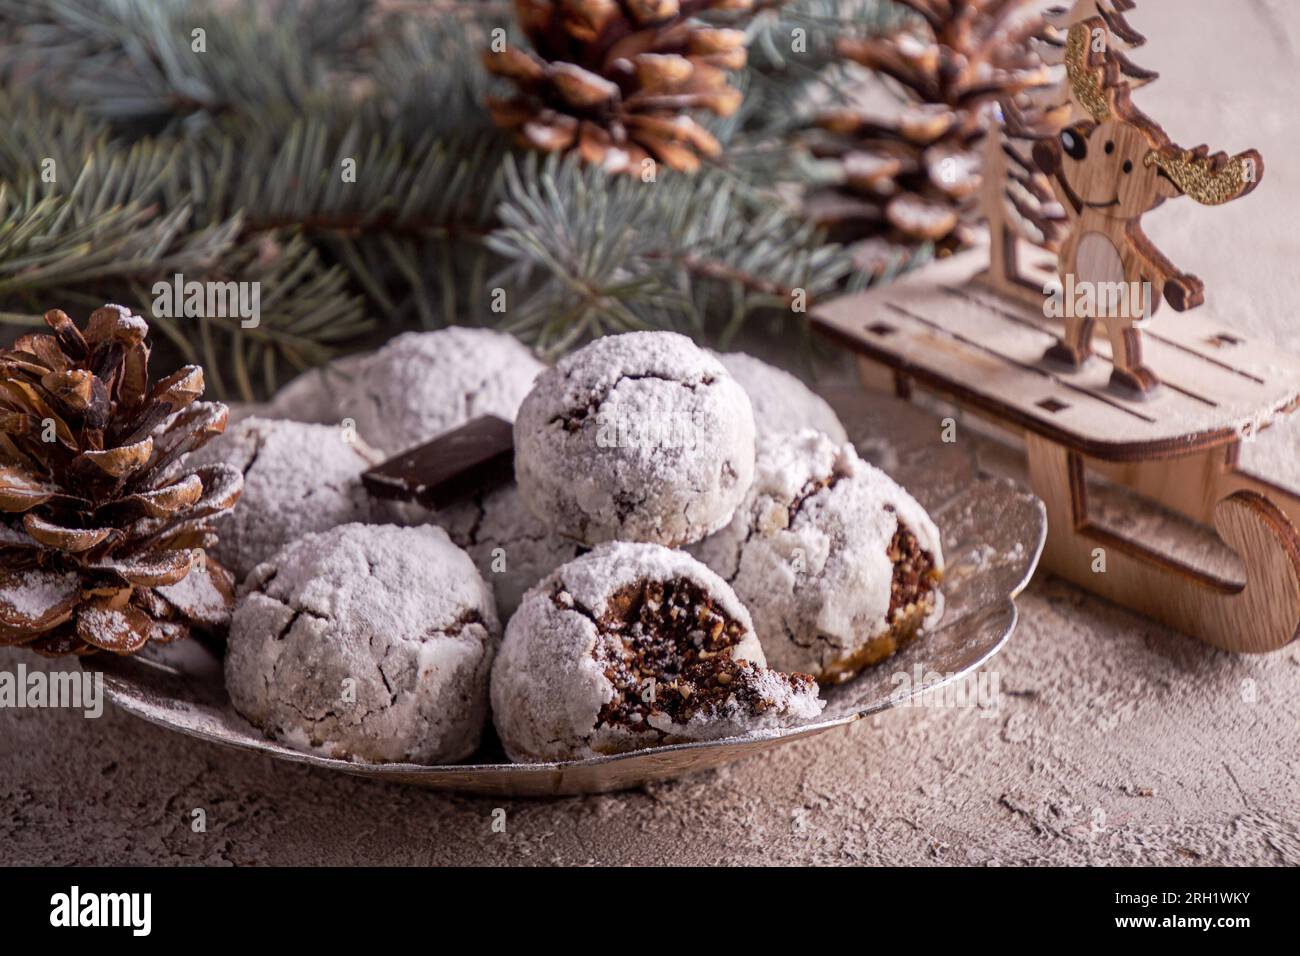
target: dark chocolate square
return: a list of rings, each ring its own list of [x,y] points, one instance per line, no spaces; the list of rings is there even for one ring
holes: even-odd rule
[[[513,425],[495,416],[483,416],[396,456],[364,473],[362,477],[364,486],[374,496],[390,500],[413,501],[431,509],[441,509],[462,498],[513,479]]]

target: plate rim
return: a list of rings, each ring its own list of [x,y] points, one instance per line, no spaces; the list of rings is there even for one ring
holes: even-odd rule
[[[390,776],[418,776],[485,775],[507,771],[517,776],[527,773],[543,775],[576,771],[650,756],[717,748],[721,745],[745,746],[763,742],[788,741],[816,735],[894,708],[903,702],[887,698],[863,709],[835,717],[787,728],[776,728],[735,736],[695,741],[688,741],[568,761],[445,764],[431,765],[392,762],[372,763],[349,761],[292,749],[269,738],[262,741],[225,737],[199,728],[182,726],[169,722],[135,704],[132,698],[119,696],[106,674],[105,691],[109,701],[132,716],[176,733],[246,752],[264,754],[293,762],[375,778]],[[982,656],[963,670],[940,675],[940,679],[909,695],[907,699],[937,690],[979,669],[1004,648],[1019,622],[1019,610],[1012,595],[999,604],[989,604],[987,608],[1008,607],[1010,613],[1006,631]]]

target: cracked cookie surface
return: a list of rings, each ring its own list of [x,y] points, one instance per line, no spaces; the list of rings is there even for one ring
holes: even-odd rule
[[[268,736],[290,746],[338,758],[374,762],[444,763],[463,759],[476,751],[486,718],[488,677],[500,630],[491,593],[469,559],[440,528],[350,524],[299,539],[254,569],[233,616],[225,665],[226,687],[237,710]]]
[[[599,338],[541,375],[520,408],[515,424],[516,476],[523,501],[538,518],[563,535],[589,545],[611,540],[652,542],[672,547],[696,541],[727,523],[752,481],[755,425],[749,398],[718,360],[681,335],[667,332],[640,332]]]
[[[469,553],[486,581],[493,587],[501,620],[506,621],[513,615],[526,591],[561,565],[574,559],[586,550],[583,546],[554,532],[529,511],[520,497],[517,486],[512,482],[474,495],[470,498],[435,512],[422,509],[424,518],[446,529],[453,541]]]
[[[362,472],[374,464],[359,445],[346,441],[339,427],[253,417],[245,419],[187,459],[187,467],[222,462],[239,469],[244,474],[244,492],[237,508],[215,520],[220,540],[215,553],[219,561],[241,581],[257,564],[303,534],[322,531],[343,523],[371,521],[375,510],[359,480]]]
[[[687,554],[651,544],[608,543],[558,569],[528,592],[508,627],[492,676],[491,694],[495,724],[508,754],[517,762],[575,759],[685,741],[715,739],[799,724],[816,718],[822,708],[815,683],[808,675],[784,675],[768,668],[747,612],[725,582]]]
[[[922,507],[887,475],[858,458],[851,444],[838,444],[814,430],[768,436],[759,439],[754,486],[728,526],[689,550],[730,584],[749,609],[767,657],[776,668],[809,672],[825,683],[836,682],[893,653],[941,609],[938,585],[944,567],[939,532]]]

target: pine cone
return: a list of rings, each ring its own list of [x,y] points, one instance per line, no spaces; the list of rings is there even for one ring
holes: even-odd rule
[[[908,98],[898,115],[881,116],[847,108],[824,112],[815,121],[821,132],[810,141],[813,154],[839,165],[842,185],[810,195],[807,213],[841,242],[877,236],[910,248],[931,241],[942,254],[967,244],[971,222],[978,218],[977,195],[980,185],[981,143],[989,123],[990,102],[1014,102],[1027,91],[1052,85],[1053,77],[1030,43],[1033,38],[1049,39],[1052,31],[1036,12],[1016,14],[1028,0],[971,0],[958,4],[928,0],[910,0],[904,4],[917,14],[889,33],[864,39],[843,38],[836,43],[839,54],[897,82]]]
[[[223,626],[234,598],[232,577],[202,550],[212,542],[209,519],[233,506],[243,490],[241,472],[223,465],[187,470],[181,458],[224,430],[228,411],[222,404],[194,402],[203,392],[203,370],[190,365],[151,386],[148,373],[147,323],[120,306],[95,309],[83,333],[60,309],[44,316],[54,334],[28,334],[0,353],[0,645],[25,644],[42,654],[135,653],[150,641],[169,642],[188,634],[192,624],[209,631]]]
[[[753,0],[515,0],[519,21],[536,52],[510,47],[483,55],[488,71],[513,81],[520,93],[509,99],[489,98],[488,107],[497,125],[514,132],[521,145],[547,152],[577,150],[583,160],[615,172],[637,172],[649,156],[679,171],[694,172],[702,156],[716,156],[722,151],[717,139],[686,112],[696,108],[726,117],[740,105],[741,93],[727,82],[726,71],[743,68],[747,59],[742,30],[710,28],[688,19],[705,10],[750,9]]]

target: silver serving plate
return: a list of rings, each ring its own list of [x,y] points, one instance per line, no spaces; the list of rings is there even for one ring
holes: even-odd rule
[[[606,792],[713,768],[788,742],[821,733],[906,702],[977,670],[1005,644],[1017,622],[1014,599],[1032,577],[1045,540],[1046,520],[1042,502],[1010,480],[977,475],[971,451],[939,442],[940,426],[935,418],[894,401],[868,396],[853,388],[827,392],[865,457],[881,465],[915,493],[941,529],[947,566],[942,620],[898,654],[841,685],[822,691],[828,705],[817,721],[801,727],[712,741],[661,746],[627,754],[553,763],[517,764],[508,763],[489,728],[479,753],[467,763],[452,765],[362,764],[299,752],[266,739],[234,711],[225,692],[219,656],[201,642],[193,639],[146,656],[116,658],[105,654],[82,660],[85,668],[103,671],[107,697],[117,706],[152,723],[212,742],[306,764],[382,780],[417,784],[441,790],[508,796],[539,796]]]

